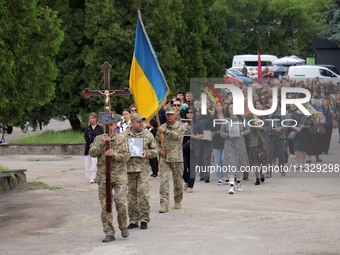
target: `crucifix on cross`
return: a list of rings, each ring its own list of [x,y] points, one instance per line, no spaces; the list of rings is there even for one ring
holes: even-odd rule
[[[86,98],[93,96],[104,96],[104,115],[114,115],[113,111],[110,111],[110,96],[123,96],[127,97],[131,95],[131,91],[127,88],[123,90],[110,90],[109,75],[109,70],[111,69],[111,65],[107,61],[101,66],[104,71],[104,90],[89,90],[87,87],[81,94]],[[106,212],[110,213],[112,211],[111,200],[111,176],[110,172],[111,166],[111,157],[107,155],[105,159],[106,165],[106,172],[105,170],[106,176]],[[105,133],[109,135],[109,126],[110,122],[104,122]],[[105,144],[105,152],[110,148],[110,143],[108,140]]]

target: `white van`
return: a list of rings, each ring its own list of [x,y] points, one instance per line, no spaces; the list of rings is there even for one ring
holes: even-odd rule
[[[303,65],[301,66],[291,66],[289,69],[288,75],[288,79],[298,81],[310,79],[311,80],[314,78],[318,77],[321,83],[326,82],[332,81],[333,85],[340,82],[340,76],[335,73],[329,69],[325,67],[313,65]]]
[[[257,67],[258,65],[258,55],[255,55],[248,54],[244,55],[235,55],[233,58],[232,68],[243,68],[243,66],[245,63],[247,67]],[[260,55],[261,61],[261,66],[263,67],[267,66],[271,66],[273,61],[277,60],[278,58],[274,55]]]

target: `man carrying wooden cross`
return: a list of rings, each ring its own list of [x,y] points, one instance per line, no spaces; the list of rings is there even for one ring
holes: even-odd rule
[[[104,108],[105,112],[100,114],[100,122],[104,124],[105,130],[105,134],[96,137],[89,152],[92,157],[97,157],[97,172],[98,192],[102,210],[101,218],[106,236],[103,242],[108,242],[116,240],[114,236],[115,232],[112,223],[112,207],[111,203],[112,193],[112,189],[114,189],[114,200],[116,207],[119,227],[121,230],[122,237],[127,237],[129,233],[126,227],[127,225],[127,212],[126,208],[127,192],[127,174],[126,163],[129,159],[130,155],[128,150],[126,138],[122,137],[121,135],[115,134],[114,130],[117,124],[117,119],[114,112],[110,112],[110,96],[117,96],[121,95],[128,96],[132,93],[128,89],[122,90],[110,90],[109,76],[109,72],[111,65],[106,62],[101,66],[104,71],[104,79],[105,91],[85,89],[82,94],[87,98],[91,96],[104,96]]]
[[[113,199],[115,203],[117,214],[117,220],[122,237],[126,238],[129,234],[127,227],[127,169],[126,162],[130,159],[130,155],[127,143],[127,138],[113,131],[115,130],[117,123],[112,123],[109,127],[110,134],[104,134],[96,137],[89,152],[92,157],[98,157],[97,166],[97,175],[96,179],[98,183],[98,192],[102,210],[101,217],[104,232],[106,236],[103,242],[108,242],[116,240],[114,236],[115,232],[112,222],[113,217],[111,212],[107,212],[106,207],[106,191],[105,160],[106,156],[111,157],[111,186],[114,190],[114,195]],[[110,148],[105,152],[105,142],[110,141]]]

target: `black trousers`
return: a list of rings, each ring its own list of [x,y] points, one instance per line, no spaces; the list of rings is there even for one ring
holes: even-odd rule
[[[332,126],[324,126],[325,130],[325,134],[323,134],[321,140],[322,138],[322,152],[328,152],[329,150],[330,143],[332,134],[332,128],[333,130]]]

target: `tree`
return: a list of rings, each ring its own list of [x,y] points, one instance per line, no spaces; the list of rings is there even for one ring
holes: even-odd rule
[[[110,74],[110,84],[112,89],[123,89],[129,86],[129,75],[134,47],[134,42],[136,15],[137,12],[135,7],[133,1],[99,1],[91,0],[86,2],[85,21],[85,36],[88,44],[84,46],[82,53],[84,62],[84,78],[86,81],[86,86],[90,89],[102,89],[104,86],[104,78],[101,66],[105,61],[110,63],[112,67]],[[111,97],[111,104],[115,111],[120,112],[134,102],[131,97],[127,98],[119,97]],[[94,97],[86,100],[86,105],[89,105],[93,110],[98,109],[103,109],[103,99]]]
[[[324,11],[325,6],[330,0],[174,0],[128,0],[124,1],[68,0],[40,0],[41,7],[46,6],[58,12],[58,17],[63,20],[62,27],[65,34],[65,38],[56,57],[56,66],[59,70],[56,82],[55,96],[51,102],[46,104],[49,99],[35,107],[27,107],[23,121],[30,120],[31,125],[48,122],[51,117],[68,118],[74,130],[79,130],[82,122],[86,122],[88,113],[92,111],[102,111],[104,101],[99,97],[86,99],[80,94],[86,87],[90,89],[102,89],[104,82],[102,64],[106,61],[111,64],[110,79],[111,89],[122,89],[129,86],[129,76],[134,48],[137,13],[137,6],[141,9],[143,20],[150,39],[157,54],[160,65],[173,95],[179,90],[188,90],[190,77],[223,77],[225,66],[230,66],[233,56],[237,54],[256,54],[259,49],[262,54],[273,54],[279,56],[296,54],[303,57],[314,53],[310,41],[320,32],[325,21],[317,13]],[[1,58],[7,57],[7,64],[1,66],[2,77],[9,81],[15,76],[11,67],[15,61],[10,59],[9,51],[1,50]],[[133,98],[112,97],[111,104],[118,113],[133,103]],[[0,9],[1,14],[6,14],[6,9]],[[1,45],[7,40],[0,40]],[[36,77],[31,72],[29,76]]]
[[[61,120],[68,119],[74,131],[78,131],[82,128],[81,123],[81,119],[87,120],[88,113],[92,111],[97,111],[97,108],[92,109],[88,107],[87,101],[80,93],[86,88],[87,84],[85,72],[85,67],[83,53],[83,48],[90,43],[85,37],[85,1],[73,0],[61,0],[57,1],[45,0],[41,2],[57,11],[59,16],[63,21],[63,28],[65,32],[65,38],[60,48],[60,51],[57,57],[57,65],[60,70],[57,79],[56,94],[55,99],[48,104],[51,110],[51,117],[56,117]]]
[[[225,73],[226,54],[222,45],[221,40],[222,34],[223,36],[224,29],[220,29],[226,27],[226,20],[225,13],[223,7],[216,5],[216,0],[212,0],[208,1],[206,0],[202,3],[204,4],[203,8],[204,10],[205,22],[207,29],[205,34],[203,38],[202,46],[204,51],[203,56],[203,60],[206,67],[207,71],[206,77],[210,77],[215,78],[222,77]]]
[[[88,75],[89,85],[91,89],[98,88],[98,84],[103,84],[103,77],[102,72],[98,72],[98,68],[104,61],[108,61],[112,66],[112,70],[110,74],[111,85],[116,89],[122,89],[129,86],[129,76],[134,48],[135,36],[137,17],[137,6],[141,9],[143,21],[147,32],[158,58],[161,67],[171,91],[174,93],[179,89],[183,89],[183,78],[186,73],[186,67],[180,54],[178,46],[175,42],[179,39],[177,34],[184,25],[182,17],[183,8],[181,0],[167,0],[161,1],[149,0],[147,1],[122,1],[98,3],[98,1],[87,1],[86,6],[86,35],[88,39],[93,41],[93,44],[84,48],[85,63]],[[133,103],[132,97],[127,99],[120,97],[115,97],[110,101],[114,108],[118,111]],[[186,83],[187,88],[190,84]]]
[[[256,54],[258,50],[263,54],[271,54],[279,56],[296,55],[303,57],[314,54],[314,50],[311,42],[322,29],[324,22],[317,13],[323,10],[325,5],[330,0],[313,0],[309,1],[305,0],[300,1],[294,0],[254,0],[250,1],[244,0],[217,0],[218,5],[221,6],[226,13],[227,24],[225,30],[222,41],[227,57],[227,66],[231,65],[233,55],[242,54]]]
[[[13,124],[22,118],[24,111],[32,109],[38,105],[44,105],[52,99],[54,94],[55,86],[54,80],[56,79],[57,73],[54,57],[58,53],[59,47],[63,39],[60,21],[55,13],[48,8],[37,6],[37,0],[20,0],[16,1],[6,0],[0,1],[0,20],[1,24],[0,33],[0,104],[0,115],[3,123]]]
[[[60,0],[56,1],[46,0],[41,0],[39,5],[47,6],[57,12],[60,19],[62,19],[62,28],[64,32],[64,39],[60,47],[59,53],[56,57],[56,65],[59,71],[56,81],[56,86],[55,95],[52,101],[43,106],[37,106],[33,109],[25,112],[23,120],[19,124],[23,129],[29,126],[35,128],[39,125],[47,125],[52,117],[58,118],[60,120],[69,120],[73,130],[81,130],[81,123],[80,119],[82,115],[87,115],[91,111],[85,105],[86,100],[81,94],[87,83],[83,80],[84,64],[82,53],[82,49],[86,43],[84,32],[84,23],[85,1],[71,0]]]
[[[325,25],[325,30],[324,30],[319,34],[328,37],[328,40],[332,41],[340,46],[340,30],[339,26],[340,22],[340,0],[333,0],[333,2],[329,4],[328,3],[327,10],[323,12],[321,16],[326,19],[328,23],[326,27]]]
[[[188,73],[188,67],[181,53],[182,39],[186,40],[183,36],[186,25],[183,19],[182,13],[184,9],[183,0],[172,0],[160,1],[152,0],[149,5],[142,6],[142,13],[145,26],[153,46],[157,54],[158,59],[166,79],[171,92],[170,96],[173,96],[179,90],[185,90],[190,86],[187,79]]]

